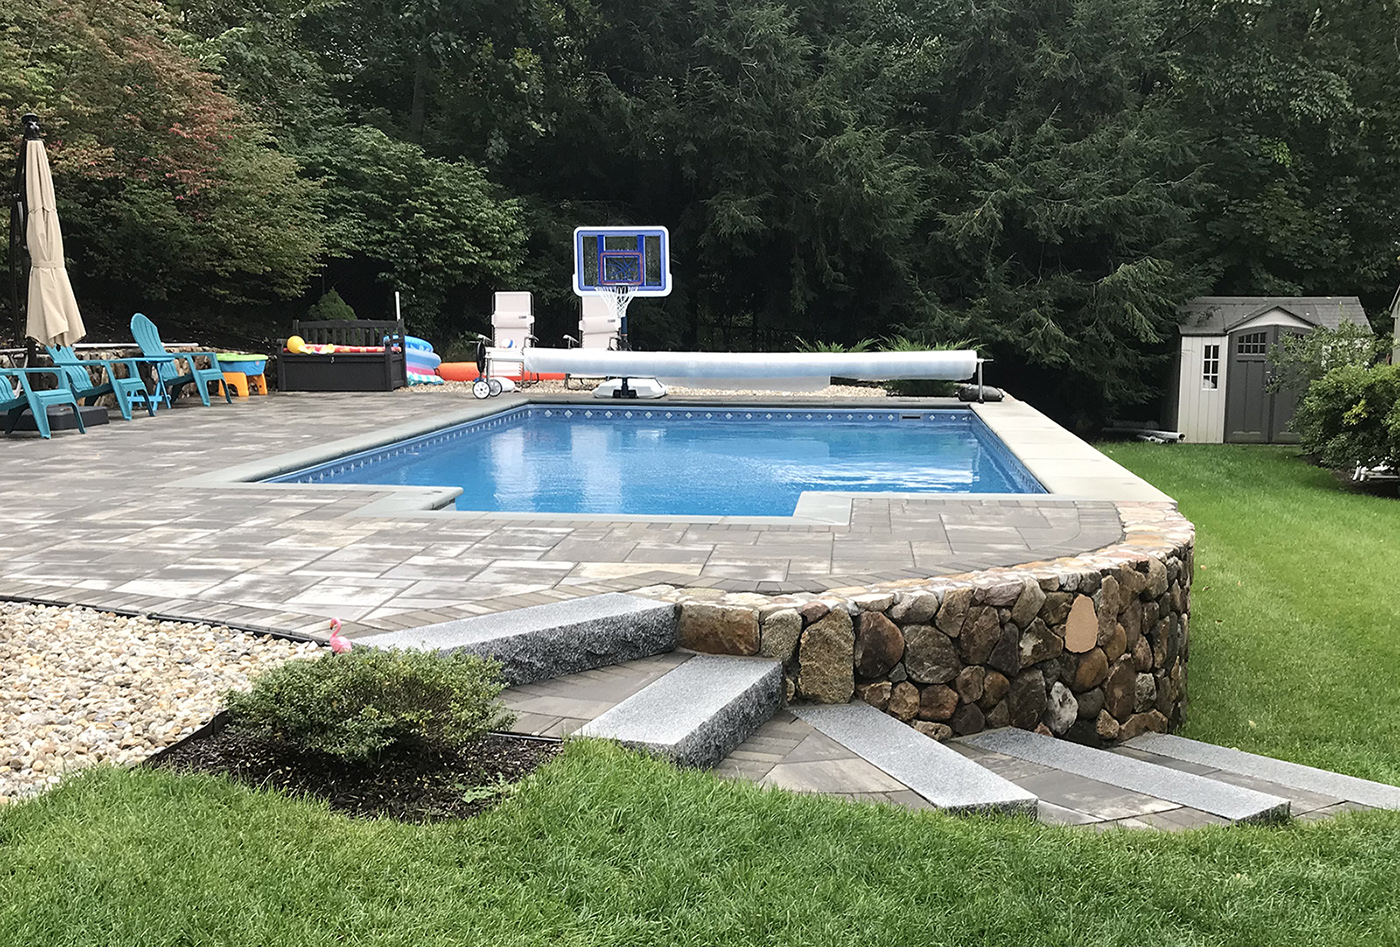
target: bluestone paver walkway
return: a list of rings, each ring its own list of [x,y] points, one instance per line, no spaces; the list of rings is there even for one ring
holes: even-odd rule
[[[928,801],[907,785],[807,723],[789,709],[781,709],[713,768],[715,775],[785,790],[826,795],[854,802],[886,803],[913,809],[933,808]],[[1149,795],[1128,791],[1087,778],[983,750],[954,739],[947,746],[1039,797],[1038,820],[1047,824],[1077,825],[1099,830],[1117,828],[1178,830],[1228,823],[1222,818]],[[566,737],[694,656],[687,651],[675,652],[507,689],[502,701],[518,715],[512,730],[527,734]],[[1342,809],[1334,800],[1317,800],[1303,807],[1302,818],[1324,817]]]

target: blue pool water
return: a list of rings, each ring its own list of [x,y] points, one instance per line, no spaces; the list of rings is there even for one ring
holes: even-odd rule
[[[634,408],[549,405],[533,405],[278,477],[275,481],[463,487],[456,504],[460,510],[671,515],[791,515],[802,491],[890,491],[934,493],[1045,493],[1043,488],[971,411],[955,409],[925,411],[743,408]]]

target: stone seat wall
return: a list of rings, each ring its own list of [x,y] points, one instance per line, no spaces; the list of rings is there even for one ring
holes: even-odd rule
[[[1171,504],[1119,504],[1125,535],[1120,543],[1076,557],[869,588],[834,589],[819,595],[767,596],[664,587],[647,591],[679,602],[681,646],[710,653],[759,654],[783,660],[788,701],[841,704],[856,696],[938,739],[1007,725],[1046,732],[1093,744],[1116,743],[1146,731],[1165,732],[1180,726],[1185,712],[1194,530]]]

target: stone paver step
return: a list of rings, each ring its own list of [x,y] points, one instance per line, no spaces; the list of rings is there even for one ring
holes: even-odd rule
[[[1165,734],[1146,734],[1125,743],[1125,747],[1161,757],[1274,783],[1284,787],[1331,797],[1366,806],[1378,808],[1400,809],[1400,787],[1385,784],[1233,749]]]
[[[961,738],[968,745],[1052,768],[1172,802],[1233,821],[1270,821],[1287,818],[1291,810],[1288,799],[1151,763],[1132,757],[1092,748],[1023,730],[1001,729]]]
[[[711,766],[728,754],[776,711],[782,699],[782,663],[766,659],[697,655],[578,729],[577,735],[610,739],[661,756],[682,765]]]
[[[674,605],[620,593],[610,593],[533,606],[516,610],[359,637],[355,643],[375,647],[446,651],[462,650],[501,661],[504,678],[511,684],[523,684],[671,651],[677,644],[677,623]]]
[[[501,702],[517,715],[511,731],[535,735],[559,737],[568,735],[695,656],[689,652],[675,651],[663,654],[507,688],[501,695]]]
[[[1037,815],[1037,797],[888,715],[862,702],[842,705],[792,707],[797,716],[920,795],[935,807],[954,812],[994,811],[1013,814]]]

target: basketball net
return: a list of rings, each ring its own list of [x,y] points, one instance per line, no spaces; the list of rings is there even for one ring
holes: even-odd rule
[[[619,349],[626,349],[630,347],[627,338],[627,328],[626,315],[628,306],[634,297],[633,292],[633,287],[629,285],[610,285],[597,287],[594,291],[611,301],[618,324],[618,336],[617,345]]]

